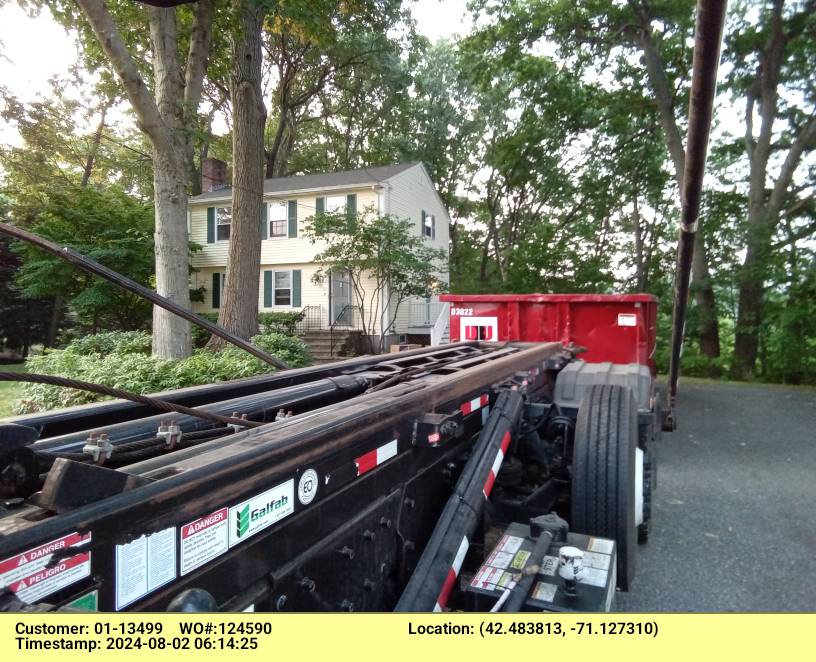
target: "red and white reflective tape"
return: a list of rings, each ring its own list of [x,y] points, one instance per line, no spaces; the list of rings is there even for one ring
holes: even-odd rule
[[[503,436],[500,449],[498,451],[493,464],[483,487],[483,493],[486,499],[489,496],[508,448],[511,440],[510,432],[508,431]]]
[[[448,573],[434,607],[434,612],[440,612],[446,605],[454,586],[465,557],[469,547],[469,541],[465,535],[462,540],[458,549],[452,565]]]
[[[467,415],[489,404],[489,394],[483,394],[478,397],[471,400],[460,405],[460,409],[463,415]]]
[[[397,455],[397,439],[392,441],[371,451],[368,452],[354,460],[357,470],[358,477],[364,474],[389,460]]]

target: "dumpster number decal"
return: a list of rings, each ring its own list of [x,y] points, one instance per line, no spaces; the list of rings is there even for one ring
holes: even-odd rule
[[[637,318],[635,314],[626,314],[622,313],[618,315],[618,326],[636,327],[637,323]]]
[[[483,341],[494,342],[499,340],[498,335],[498,317],[468,317],[466,318],[460,318],[460,339],[471,341]]]

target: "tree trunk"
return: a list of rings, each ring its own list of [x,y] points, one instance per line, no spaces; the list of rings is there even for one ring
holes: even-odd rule
[[[154,81],[152,87],[146,84],[103,0],[77,0],[125,90],[136,116],[138,125],[151,141],[154,165],[156,291],[184,308],[190,308],[187,215],[187,186],[193,146],[191,129],[198,109],[212,35],[214,0],[200,0],[196,3],[185,68],[181,66],[175,8],[148,7]],[[153,355],[165,359],[180,359],[189,356],[192,350],[189,323],[162,308],[153,307]]]
[[[186,171],[183,152],[180,148],[171,152],[153,149],[155,204],[155,235],[156,292],[181,306],[190,309],[189,284],[189,267],[187,217]],[[190,326],[187,321],[167,310],[154,305],[153,312],[153,354],[159,358],[177,360],[190,356],[192,347]]]
[[[265,174],[269,178],[286,176],[288,167],[288,158],[295,143],[295,122],[290,109],[286,106],[285,102],[280,102],[279,107],[279,122],[272,146],[265,152]]]
[[[638,198],[637,191],[633,195],[633,228],[635,244],[635,272],[636,290],[641,293],[645,288],[645,269],[644,260],[643,231],[639,209]]]
[[[80,187],[84,188],[88,186],[92,173],[96,156],[100,145],[102,136],[106,123],[106,114],[112,102],[108,99],[102,108],[100,120],[94,135],[91,146],[87,155]]]
[[[261,30],[263,18],[262,10],[254,8],[249,0],[234,0],[233,6],[240,11],[240,32],[233,40],[233,72],[232,89],[233,111],[233,211],[225,291],[218,321],[221,326],[247,340],[258,332],[258,310],[261,238],[260,227],[264,174],[264,130],[266,115],[261,86]],[[213,335],[208,344],[209,348],[220,348],[225,342]]]
[[[62,321],[64,303],[62,297],[58,296],[54,298],[52,310],[50,317],[46,336],[44,344],[45,347],[54,347],[56,343],[60,322]]]

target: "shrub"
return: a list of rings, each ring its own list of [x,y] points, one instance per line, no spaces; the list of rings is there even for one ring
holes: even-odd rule
[[[211,337],[210,333],[196,324],[191,324],[191,329],[192,343],[194,348],[204,347]],[[202,317],[213,323],[217,323],[218,314],[214,313],[197,313]]]
[[[149,333],[145,331],[129,331],[125,332],[108,332],[88,335],[75,339],[65,349],[80,355],[94,354],[99,355],[105,355],[113,353],[130,354],[150,354],[152,341]]]
[[[145,332],[114,332],[75,340],[63,350],[54,350],[28,359],[26,366],[27,372],[67,377],[123,389],[138,393],[152,393],[196,385],[229,380],[272,372],[274,368],[238,348],[231,346],[217,353],[198,348],[191,357],[178,361],[164,361],[150,355],[150,336]],[[15,407],[16,413],[29,413],[93,402],[105,398],[90,393],[46,385],[28,384],[23,388],[23,398]],[[294,367],[302,367],[310,363],[310,356],[305,345],[299,338],[271,333],[257,336],[252,339],[255,344]]]
[[[260,331],[262,335],[272,334],[276,333],[291,336],[295,335],[299,322],[302,321],[305,315],[305,309],[298,311],[293,311],[287,312],[279,311],[263,313],[259,313],[259,321]]]
[[[259,313],[260,336],[276,335],[294,336],[298,325],[305,315],[305,310],[286,312],[282,311]],[[204,347],[209,340],[211,334],[195,324],[191,324],[193,347]],[[199,313],[200,316],[216,324],[218,316],[216,313]]]

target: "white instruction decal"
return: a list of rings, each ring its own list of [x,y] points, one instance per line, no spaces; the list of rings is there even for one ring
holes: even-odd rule
[[[91,534],[80,535],[75,532],[0,561],[0,587],[6,587],[20,599],[26,602],[35,602],[90,575],[91,567],[91,553],[87,551],[72,555],[63,555],[65,549],[84,546],[90,542]],[[51,565],[50,561],[55,552],[59,553],[61,558]]]
[[[637,326],[637,318],[635,314],[625,314],[621,313],[623,314],[618,314],[617,322],[618,326],[633,327]]]
[[[514,554],[510,552],[500,551],[498,549],[493,551],[487,560],[486,564],[494,567],[503,568],[507,568],[510,564],[514,557]]]
[[[610,567],[611,557],[607,554],[602,554],[594,552],[585,552],[584,557],[584,565],[594,568],[606,571]]]
[[[128,544],[116,546],[116,611],[121,609],[176,578],[176,527],[171,527],[162,531],[141,537]]]
[[[184,525],[180,529],[180,571],[183,576],[227,551],[228,547],[228,527],[229,513],[228,508],[222,508],[206,516]]]
[[[578,581],[581,583],[590,585],[602,588],[606,586],[607,572],[606,570],[588,567],[585,567],[583,571],[584,572],[583,577]]]
[[[230,508],[229,533],[229,546],[232,547],[294,512],[294,480],[292,479],[275,487],[244,502]]]
[[[597,538],[591,538],[587,549],[592,552],[596,552],[604,554],[612,554],[614,544],[612,540]]]
[[[495,549],[498,551],[508,552],[514,554],[518,551],[522,544],[524,539],[516,536],[504,535],[500,540]]]
[[[499,582],[505,573],[502,569],[489,566],[483,566],[475,575],[471,582],[471,586],[487,590],[493,590]]]
[[[557,585],[542,582],[538,582],[535,587],[531,595],[533,599],[546,602],[552,602],[555,596],[557,589]]]

